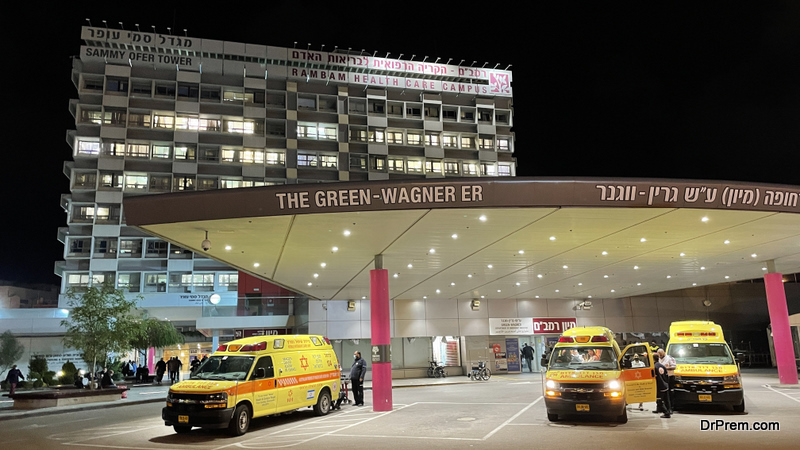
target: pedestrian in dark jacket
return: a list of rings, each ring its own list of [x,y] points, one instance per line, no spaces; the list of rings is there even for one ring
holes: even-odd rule
[[[527,343],[523,343],[522,355],[528,366],[530,372],[532,372],[532,361],[534,357],[534,350],[532,346],[529,346]]]
[[[114,372],[113,370],[108,370],[104,372],[104,373],[101,380],[101,388],[115,388],[117,387],[114,383],[112,379]]]
[[[669,384],[669,377],[667,369],[664,365],[657,361],[654,364],[654,368],[656,375],[656,385],[658,392],[658,401],[659,399],[657,410],[663,412],[662,418],[670,418],[672,413],[672,406],[670,401]]]
[[[364,406],[363,391],[363,383],[367,369],[366,361],[361,357],[361,353],[359,351],[355,351],[354,356],[354,361],[351,367],[350,375],[350,379],[355,402],[354,401],[355,406]]]
[[[156,381],[159,386],[162,382],[163,377],[165,372],[167,368],[167,366],[162,357],[156,364]]]
[[[10,395],[14,395],[16,387],[20,380],[20,379],[24,380],[24,377],[21,371],[17,369],[17,365],[12,365],[12,366],[8,373],[6,378],[6,382],[8,382],[10,386]]]

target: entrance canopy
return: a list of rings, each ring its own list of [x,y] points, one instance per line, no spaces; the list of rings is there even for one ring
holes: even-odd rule
[[[370,296],[369,270],[374,268],[375,255],[383,255],[383,267],[389,270],[390,298],[563,298],[576,299],[625,297],[763,277],[772,263],[776,272],[800,273],[800,187],[711,181],[649,179],[463,178],[289,185],[170,194],[126,198],[123,204],[128,225],[316,299],[362,299]],[[201,247],[207,232],[211,247],[206,251]]]

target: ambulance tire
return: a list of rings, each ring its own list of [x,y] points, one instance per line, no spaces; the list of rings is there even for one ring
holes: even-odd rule
[[[244,435],[248,431],[251,419],[251,415],[250,408],[245,404],[240,404],[235,410],[234,414],[229,424],[228,429],[229,435],[238,436]]]
[[[184,434],[190,432],[192,428],[191,426],[175,425],[173,425],[174,431],[179,434]]]
[[[618,416],[616,421],[621,424],[626,424],[628,421],[627,413],[627,409],[623,409],[623,411],[622,415]]]
[[[736,412],[741,413],[745,412],[745,400],[743,399],[741,403],[741,404],[733,406],[733,411]]]
[[[547,417],[550,422],[556,422],[560,419],[559,418],[558,414],[554,413],[547,413]]]
[[[331,409],[332,404],[330,392],[326,389],[321,392],[319,396],[318,401],[313,407],[314,411],[317,416],[323,416],[328,414]]]

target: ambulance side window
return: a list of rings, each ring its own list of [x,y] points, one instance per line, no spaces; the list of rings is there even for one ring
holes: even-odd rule
[[[251,376],[250,380],[265,378],[274,378],[274,371],[271,356],[262,356],[258,360]],[[265,373],[264,377],[258,377],[259,368],[263,368]]]
[[[631,368],[646,368],[650,367],[650,363],[649,359],[647,355],[647,350],[646,345],[639,345],[628,348],[624,356],[623,361],[630,361]],[[627,366],[627,363],[624,365]]]

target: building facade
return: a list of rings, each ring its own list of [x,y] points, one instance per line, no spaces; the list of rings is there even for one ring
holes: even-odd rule
[[[60,307],[66,307],[65,292],[110,280],[128,293],[145,298],[140,305],[156,316],[190,323],[206,314],[209,296],[217,293],[218,306],[237,304],[236,314],[291,316],[292,295],[283,291],[270,303],[247,289],[241,275],[230,267],[126,226],[121,200],[128,196],[285,184],[367,180],[500,176],[515,176],[511,71],[385,58],[349,51],[323,52],[83,26],[80,55],[73,59],[72,79],[77,95],[69,104],[76,126],[66,134],[72,150],[72,161],[65,162],[64,173],[70,180],[70,193],[62,196],[61,204],[67,215],[67,226],[59,229],[59,239],[64,245],[64,260],[56,263],[56,273],[62,277]]]

